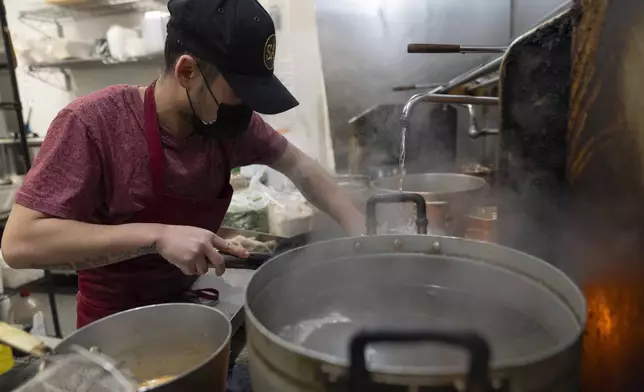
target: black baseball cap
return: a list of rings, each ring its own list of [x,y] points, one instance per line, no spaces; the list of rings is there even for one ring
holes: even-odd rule
[[[268,12],[255,0],[170,0],[168,6],[171,16],[168,25],[168,39],[177,39],[181,47],[187,52],[217,67],[237,96],[247,105],[257,112],[265,114],[278,114],[289,110],[300,104],[274,74],[276,46],[275,26]]]

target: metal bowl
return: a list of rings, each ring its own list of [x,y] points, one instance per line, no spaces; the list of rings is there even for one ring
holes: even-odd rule
[[[131,371],[138,383],[169,376],[173,379],[152,389],[156,391],[165,392],[200,390],[223,392],[227,381],[229,343],[231,338],[232,328],[227,317],[215,309],[201,305],[177,303],[142,307],[116,314],[91,324],[77,331],[62,341],[56,349],[56,353],[66,353],[74,344],[88,349],[95,347],[101,352],[115,360]]]

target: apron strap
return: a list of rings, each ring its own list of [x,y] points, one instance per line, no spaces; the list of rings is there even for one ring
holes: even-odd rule
[[[154,92],[155,92],[155,85],[154,83],[146,88],[144,103],[144,109],[145,131],[150,161],[150,167],[155,205],[159,205],[158,201],[164,196],[164,160],[163,149],[159,129]]]
[[[150,160],[150,169],[155,200],[160,200],[164,195],[164,157],[162,143],[160,134],[154,93],[155,91],[155,82],[146,88],[144,103],[144,110],[145,130],[146,138]],[[224,140],[218,140],[219,148],[223,156],[223,160],[225,173],[225,187],[230,181],[232,167],[229,156],[232,156],[234,148],[232,141]],[[160,203],[154,202],[158,205]]]
[[[231,173],[232,169],[231,164],[229,157],[232,157],[234,150],[234,146],[233,141],[225,140],[218,140],[219,150],[221,151],[223,158],[223,162],[225,173],[224,178],[225,176],[225,182],[224,186],[230,183]]]

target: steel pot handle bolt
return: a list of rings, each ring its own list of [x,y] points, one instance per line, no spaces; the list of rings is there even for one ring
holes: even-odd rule
[[[489,392],[494,390],[489,377],[489,365],[491,354],[488,343],[479,335],[471,333],[459,333],[428,331],[409,331],[405,332],[395,331],[367,331],[358,334],[352,340],[350,348],[350,357],[351,361],[349,377],[349,392],[363,392],[380,390],[377,383],[372,380],[366,364],[365,351],[369,345],[377,343],[407,343],[432,342],[460,347],[470,353],[467,377],[464,392]]]
[[[429,223],[427,217],[427,209],[425,199],[420,194],[404,193],[394,193],[392,194],[387,194],[377,195],[370,198],[367,203],[367,231],[368,235],[376,235],[378,225],[376,213],[376,205],[381,204],[410,203],[416,204],[417,212],[417,217],[416,222],[418,234],[427,234]]]

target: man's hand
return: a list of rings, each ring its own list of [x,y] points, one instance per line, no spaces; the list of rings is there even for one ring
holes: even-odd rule
[[[164,226],[156,242],[156,249],[163,258],[180,269],[185,275],[203,275],[207,273],[210,265],[214,266],[219,277],[224,274],[225,268],[224,260],[219,251],[242,258],[248,258],[249,254],[246,250],[226,240],[207,230],[185,226]]]

